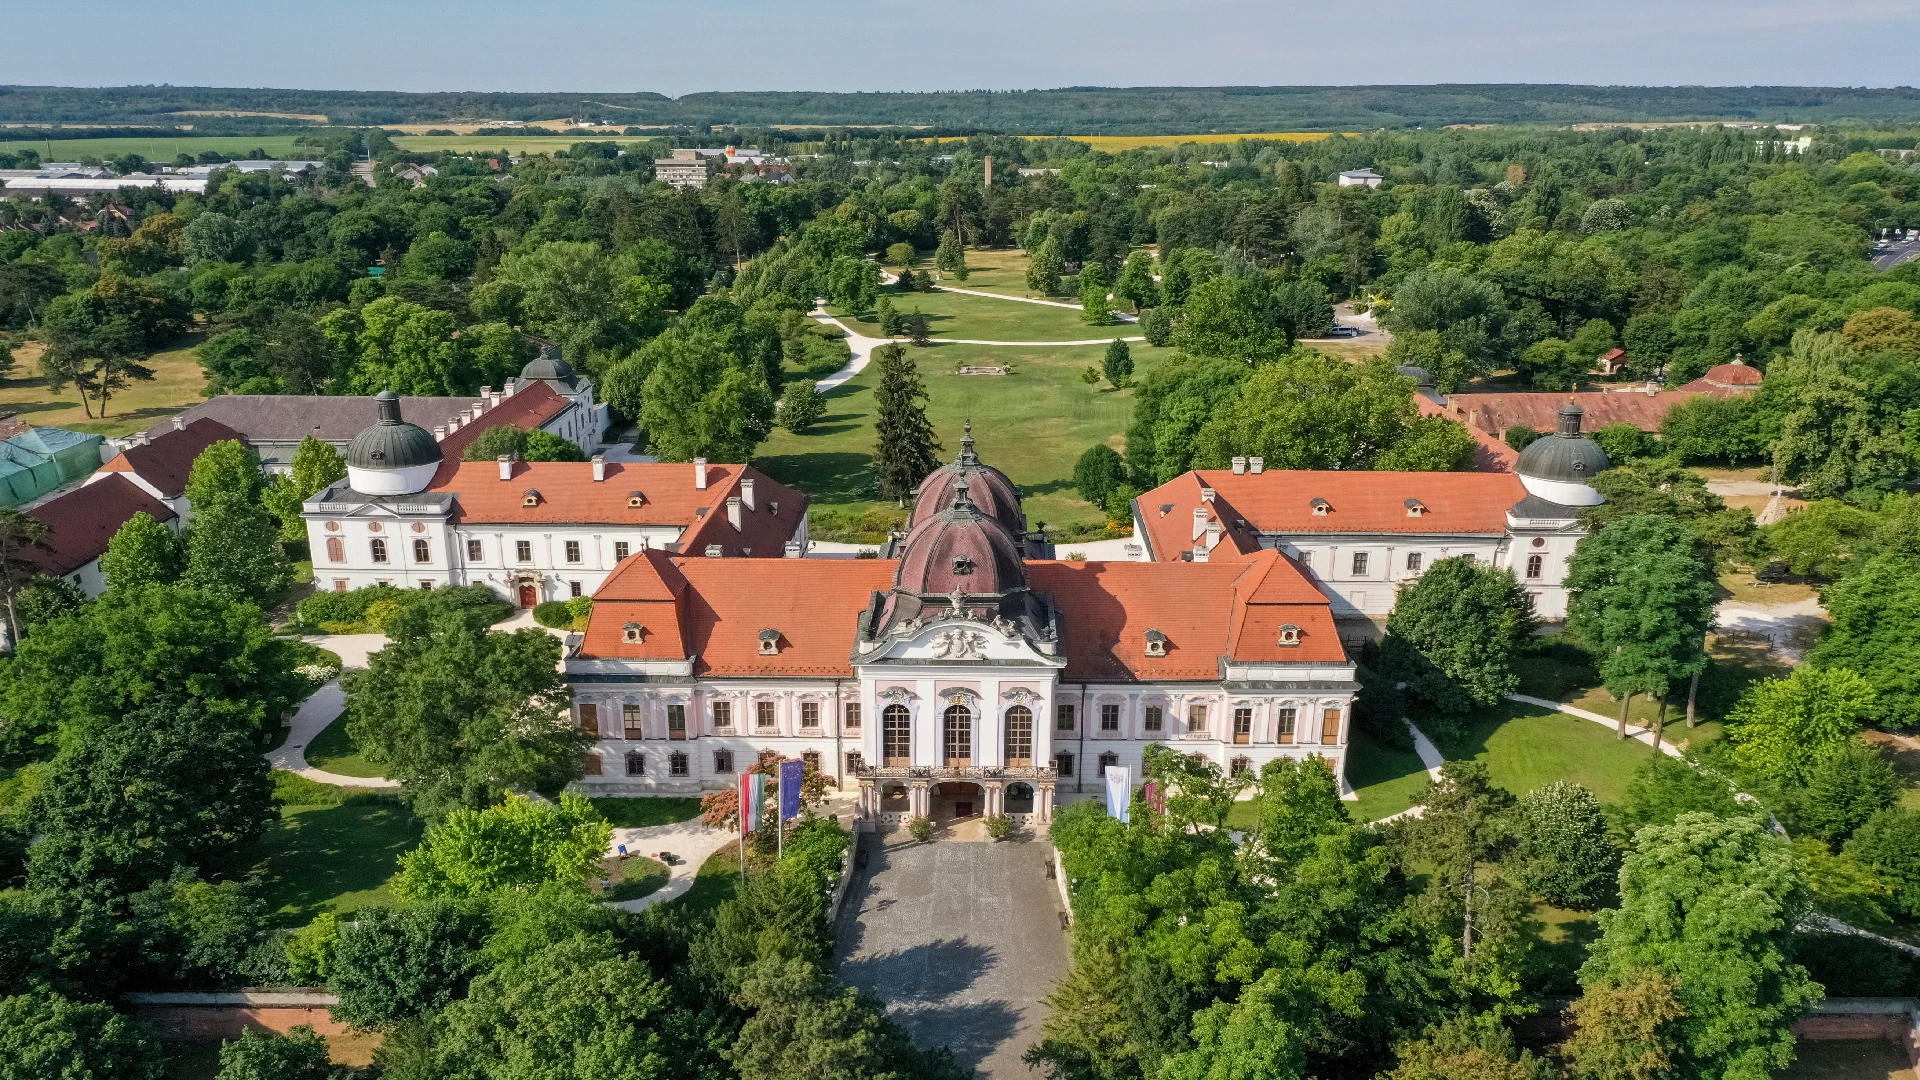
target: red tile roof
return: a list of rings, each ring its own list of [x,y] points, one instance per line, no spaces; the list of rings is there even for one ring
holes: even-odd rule
[[[510,480],[500,480],[497,461],[461,462],[435,479],[429,490],[452,493],[457,499],[456,521],[471,524],[529,524],[679,525],[687,527],[680,540],[681,551],[703,555],[708,544],[722,544],[727,556],[778,557],[804,518],[808,497],[745,465],[708,465],[706,490],[694,488],[694,465],[682,463],[606,463],[604,481],[593,481],[591,462],[515,462]],[[727,516],[727,499],[741,494],[742,480],[754,481],[754,507],[741,506],[742,529],[734,531]],[[643,496],[642,506],[629,507],[629,494],[636,491]],[[530,507],[523,504],[528,491],[538,491],[538,502]]]
[[[594,607],[579,655],[585,659],[696,659],[694,674],[743,677],[853,677],[851,658],[859,618],[874,592],[890,589],[897,564],[891,560],[729,560],[676,556],[650,550],[630,557],[596,590]],[[1031,587],[1052,598],[1060,612],[1068,681],[1215,680],[1222,655],[1250,661],[1346,662],[1327,601],[1292,561],[1269,550],[1240,563],[1028,562]],[[1156,629],[1168,637],[1167,657],[1146,656],[1146,630]],[[767,628],[780,631],[779,652],[762,656],[758,634]],[[1278,646],[1279,627],[1290,623],[1302,629],[1300,646]],[[642,642],[626,642],[623,631],[630,622],[643,626]]]
[[[1734,393],[1745,393],[1756,389],[1764,378],[1760,371],[1741,362],[1713,366],[1702,377],[1679,387],[1681,391],[1713,394],[1720,397],[1727,397]]]
[[[1518,459],[1518,452],[1509,447],[1498,435],[1488,433],[1468,424],[1463,425],[1476,442],[1473,471],[1482,472],[1513,472]],[[1450,416],[1447,407],[1420,394],[1416,394],[1415,401],[1421,415]],[[1460,417],[1449,417],[1458,421]]]
[[[545,382],[537,382],[502,399],[498,406],[483,413],[479,421],[473,421],[470,411],[463,413],[463,426],[446,436],[439,444],[445,459],[434,481],[435,487],[451,479],[462,463],[461,459],[465,449],[487,429],[502,426],[511,426],[526,430],[535,430],[566,411],[573,403],[560,396]],[[430,430],[445,423],[448,416],[417,415],[406,419]]]
[[[1270,471],[1237,475],[1228,470],[1193,470],[1140,496],[1137,501],[1155,561],[1175,561],[1194,548],[1192,529],[1195,507],[1206,507],[1209,519],[1222,524],[1222,542],[1209,553],[1209,562],[1240,562],[1258,550],[1257,534],[1346,534],[1363,533],[1504,535],[1507,510],[1527,495],[1517,476],[1507,473],[1323,471]],[[1416,498],[1425,509],[1417,516],[1411,515],[1405,501]],[[1317,498],[1329,503],[1326,515],[1316,515],[1311,502]],[[1215,491],[1211,504],[1202,500],[1202,486]]]
[[[137,513],[145,512],[161,523],[175,519],[174,511],[122,475],[112,475],[57,497],[27,512],[47,526],[49,534],[42,548],[28,548],[22,556],[48,574],[63,575],[77,570],[103,555],[114,533]]]
[[[1583,425],[1588,433],[1614,423],[1627,422],[1648,433],[1658,430],[1667,413],[1674,407],[1697,396],[1697,392],[1685,388],[1648,394],[1642,390],[1573,393],[1533,392],[1451,394],[1447,400],[1447,411],[1470,426],[1497,436],[1514,426],[1524,426],[1538,432],[1556,431],[1558,410],[1571,398],[1585,409]]]
[[[194,459],[212,443],[228,440],[245,440],[235,430],[215,420],[200,418],[189,423],[182,429],[163,433],[146,444],[129,447],[103,466],[100,471],[110,473],[131,473],[151,484],[168,498],[179,498],[183,493]]]

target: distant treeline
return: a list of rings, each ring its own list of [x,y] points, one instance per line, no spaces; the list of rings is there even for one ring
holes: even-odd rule
[[[691,127],[762,124],[926,126],[941,130],[1052,134],[1145,134],[1377,129],[1435,125],[1713,120],[1895,123],[1920,120],[1920,90],[1804,87],[1610,87],[1528,84],[1445,84],[1428,86],[1071,88],[1005,92],[891,93],[715,92],[672,98],[652,93],[423,93],[204,88],[161,86],[102,88],[0,86],[0,123],[142,124],[192,122],[198,130],[248,122],[251,118],[180,117],[178,113],[213,110],[322,115],[333,125],[379,125],[477,119],[533,121],[570,117],[629,125]],[[250,122],[285,126],[288,120],[259,117]]]

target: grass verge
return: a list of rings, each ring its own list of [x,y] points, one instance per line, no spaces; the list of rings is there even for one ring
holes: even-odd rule
[[[889,289],[884,292],[898,312],[908,315],[916,310],[928,316],[933,339],[958,339],[1044,342],[1085,340],[1139,335],[1137,325],[1120,323],[1097,327],[1084,322],[1078,309],[945,291],[902,293]],[[838,311],[833,311],[843,324],[861,336],[883,337],[877,315],[857,319]],[[952,281],[956,287],[972,288]]]
[[[613,901],[624,901],[637,899],[656,892],[668,882],[670,868],[658,860],[638,855],[611,859],[602,864],[603,879],[612,884],[605,894],[606,898]]]
[[[305,752],[309,766],[324,771],[357,778],[383,778],[383,768],[367,760],[348,734],[346,715],[344,711],[308,743]]]
[[[681,797],[603,797],[589,799],[594,808],[616,828],[641,828],[675,823],[690,820],[700,816],[700,802],[699,798]]]

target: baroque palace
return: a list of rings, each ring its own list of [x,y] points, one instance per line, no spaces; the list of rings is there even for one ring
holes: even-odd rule
[[[1207,756],[1229,770],[1256,769],[1275,757],[1319,753],[1342,770],[1356,682],[1325,597],[1293,560],[1272,550],[1235,562],[1066,562],[1027,557],[1044,542],[1028,532],[1015,486],[978,459],[969,434],[956,461],[928,477],[919,490],[907,534],[876,559],[722,560],[649,549],[624,562],[597,591],[589,628],[566,665],[580,725],[599,736],[583,786],[591,793],[688,793],[727,784],[762,752],[804,758],[844,785],[859,785],[861,816],[879,822],[999,813],[1048,821],[1056,794],[1098,790],[1104,765],[1140,768],[1144,747],[1158,742]]]

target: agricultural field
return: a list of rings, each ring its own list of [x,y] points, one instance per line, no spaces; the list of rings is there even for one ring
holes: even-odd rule
[[[466,135],[444,136],[408,135],[394,137],[392,141],[398,148],[410,152],[504,152],[515,155],[548,154],[567,149],[576,142],[614,142],[624,147],[648,144],[649,139],[639,137],[569,133],[565,136],[534,136]]]
[[[0,151],[16,152],[30,148],[41,154],[43,160],[72,161],[81,156],[103,158],[130,153],[139,154],[151,161],[170,162],[181,153],[196,155],[207,150],[232,158],[245,158],[256,148],[275,158],[301,159],[304,155],[317,152],[317,148],[294,146],[295,135],[153,137],[124,137],[54,140],[5,139],[0,131]]]
[[[1296,142],[1317,142],[1331,137],[1331,132],[1268,132],[1264,133],[1217,133],[1174,135],[1132,136],[1101,136],[1073,135],[1067,137],[1073,141],[1089,144],[1093,149],[1111,153],[1118,153],[1144,147],[1174,147],[1189,143],[1231,145],[1243,139]],[[1033,139],[1046,139],[1052,136],[1028,136]]]
[[[1044,520],[1055,526],[1102,524],[1103,515],[1072,492],[1073,462],[1089,447],[1102,441],[1119,449],[1130,414],[1133,392],[1086,384],[1081,376],[1087,367],[1099,365],[1104,345],[1030,348],[1003,346],[938,345],[911,351],[929,392],[928,413],[948,459],[957,451],[963,422],[973,418],[982,459],[1006,472],[1021,489],[1029,521]],[[777,429],[761,448],[753,463],[776,479],[807,491],[816,507],[857,511],[882,504],[873,485],[871,462],[874,440],[873,390],[879,375],[878,364],[870,364],[860,375],[827,393],[826,417],[801,436]],[[978,363],[1008,367],[1006,376],[958,375],[957,368]],[[1154,362],[1154,350],[1134,342],[1137,377]]]
[[[109,399],[106,419],[89,418],[76,389],[70,386],[58,394],[48,391],[45,380],[37,374],[40,344],[31,342],[15,348],[13,369],[0,379],[0,412],[13,412],[29,423],[118,437],[149,428],[163,417],[173,415],[200,402],[208,378],[192,352],[201,340],[201,335],[186,335],[173,348],[153,355],[147,362],[156,375],[152,380],[136,381]],[[92,403],[95,414],[99,404]]]

